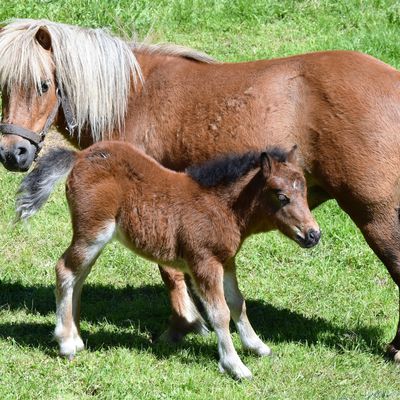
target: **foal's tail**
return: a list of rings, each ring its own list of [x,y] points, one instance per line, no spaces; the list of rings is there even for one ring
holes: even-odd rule
[[[77,154],[75,151],[63,148],[50,149],[51,150],[38,160],[34,169],[24,177],[17,193],[16,206],[16,221],[22,220],[26,220],[38,211],[42,207],[49,197],[53,190],[56,183],[70,172],[74,164]]]

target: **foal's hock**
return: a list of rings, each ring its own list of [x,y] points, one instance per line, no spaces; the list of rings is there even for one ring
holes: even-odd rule
[[[17,214],[25,220],[43,205],[58,180],[69,173],[66,188],[73,226],[73,240],[56,266],[57,284],[57,321],[55,336],[59,343],[61,354],[70,358],[84,347],[79,328],[80,297],[83,284],[92,266],[106,244],[115,237],[134,252],[150,260],[189,273],[217,336],[221,370],[239,378],[251,377],[251,373],[236,353],[229,331],[230,317],[234,320],[244,347],[261,356],[270,354],[270,350],[255,333],[247,317],[244,299],[238,288],[235,270],[235,256],[246,237],[254,233],[277,229],[303,247],[309,248],[317,244],[320,237],[319,229],[307,205],[305,179],[301,170],[296,164],[296,147],[288,152],[276,148],[261,152],[250,152],[239,155],[231,155],[197,166],[191,167],[184,173],[177,173],[167,169],[131,145],[120,142],[100,142],[81,152],[62,149],[52,150],[41,159],[35,168],[23,181],[17,201]]]

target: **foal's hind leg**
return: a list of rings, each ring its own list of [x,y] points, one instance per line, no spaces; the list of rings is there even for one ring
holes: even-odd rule
[[[178,342],[187,334],[191,332],[195,332],[200,334],[204,334],[208,333],[208,329],[204,320],[197,308],[191,296],[183,273],[172,268],[164,266],[159,266],[160,273],[165,284],[169,291],[172,313],[170,321],[170,325],[160,338],[172,342]]]
[[[233,261],[229,266],[226,267],[224,275],[224,289],[225,295],[231,314],[231,316],[236,326],[244,348],[249,350],[260,356],[267,356],[271,354],[270,348],[265,344],[263,342],[255,332],[248,319],[246,311],[246,304],[238,285],[236,274],[236,267]]]
[[[98,232],[96,237],[91,239],[86,238],[74,239],[70,246],[56,265],[56,275],[57,279],[56,292],[56,301],[57,305],[56,318],[57,320],[54,335],[59,344],[60,350],[60,354],[69,358],[73,358],[76,353],[84,348],[83,342],[80,336],[79,322],[80,304],[80,299],[83,283],[96,259],[107,242],[111,240],[115,228],[115,224],[113,221],[110,225]]]
[[[196,264],[192,271],[192,276],[200,297],[203,302],[210,322],[218,338],[218,350],[220,359],[219,364],[222,372],[228,372],[237,379],[250,378],[252,375],[250,371],[243,363],[240,359],[234,347],[229,329],[230,315],[229,309],[224,296],[223,281],[224,272],[222,264],[215,261],[209,261]]]

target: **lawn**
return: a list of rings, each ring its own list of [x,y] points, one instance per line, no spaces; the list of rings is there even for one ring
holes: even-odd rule
[[[355,399],[400,399],[399,366],[384,359],[385,344],[392,339],[397,321],[398,293],[385,268],[374,255],[351,220],[331,201],[314,211],[323,232],[322,244],[311,250],[303,250],[277,233],[254,236],[248,240],[238,256],[240,285],[248,301],[248,314],[256,330],[273,349],[274,357],[262,359],[242,352],[237,334],[232,334],[240,355],[254,375],[253,381],[237,382],[218,372],[216,338],[212,333],[206,337],[190,336],[179,346],[170,346],[154,341],[166,328],[169,312],[169,302],[156,266],[134,256],[116,242],[107,247],[87,280],[83,293],[82,327],[87,349],[70,362],[57,357],[57,347],[51,336],[55,320],[54,281],[54,264],[69,243],[71,232],[63,185],[59,185],[47,205],[25,226],[12,226],[14,195],[22,175],[0,171],[0,399]],[[0,20],[16,17],[45,18],[83,26],[106,27],[120,36],[129,37],[134,30],[139,41],[148,38],[154,42],[174,42],[201,50],[223,61],[237,61],[276,57],[325,49],[352,49],[366,52],[396,67],[400,68],[400,3],[396,1],[334,1],[210,0],[154,1],[2,0],[0,7]]]

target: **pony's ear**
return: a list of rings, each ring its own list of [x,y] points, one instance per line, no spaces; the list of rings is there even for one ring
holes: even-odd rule
[[[298,146],[296,145],[295,144],[289,152],[287,156],[288,163],[289,162],[295,164],[297,164],[298,159],[297,158],[297,150]]]
[[[50,33],[46,27],[40,27],[38,31],[37,32],[35,37],[39,44],[46,50],[50,50],[51,46],[51,37]]]
[[[261,154],[260,163],[261,169],[263,174],[265,178],[267,178],[272,174],[274,166],[274,161],[266,152],[262,152]]]

